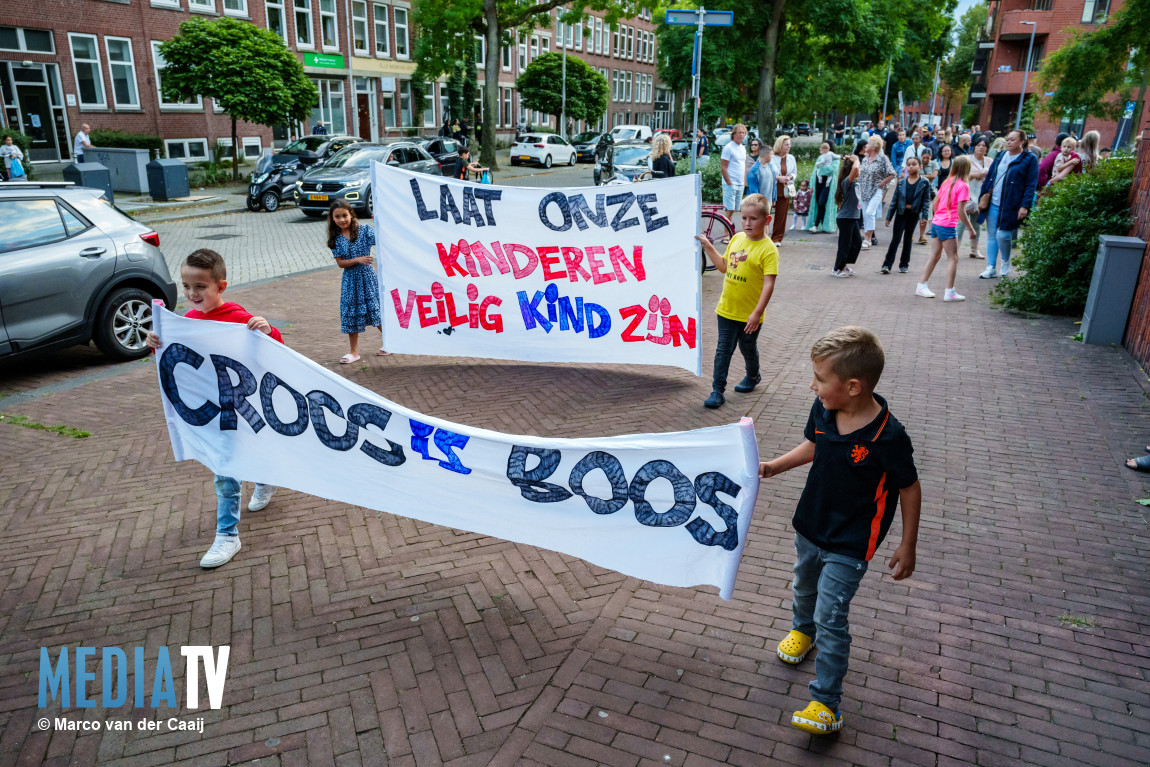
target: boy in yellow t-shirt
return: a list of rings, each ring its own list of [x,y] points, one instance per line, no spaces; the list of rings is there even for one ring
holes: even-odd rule
[[[714,364],[713,391],[703,404],[709,408],[718,408],[725,402],[724,393],[730,361],[737,345],[746,362],[746,376],[733,388],[738,393],[752,392],[761,381],[757,340],[765,309],[773,293],[778,269],[778,250],[765,231],[770,219],[768,202],[762,194],[751,194],[743,199],[740,214],[744,231],[732,236],[724,254],[720,254],[706,237],[696,236],[707,255],[724,276],[723,290],[717,306],[718,338]]]

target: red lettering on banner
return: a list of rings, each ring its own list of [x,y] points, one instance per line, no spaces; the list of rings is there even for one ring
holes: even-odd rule
[[[470,323],[468,314],[460,316],[455,313],[455,307],[454,298],[452,293],[445,294],[445,300],[447,312],[447,320],[452,327]]]
[[[466,240],[461,240],[457,243],[453,243],[448,251],[441,242],[436,244],[438,251],[440,261],[448,277],[458,274],[461,276],[470,276],[468,272],[458,264],[458,259],[461,252],[461,248],[467,246]]]
[[[510,263],[513,273],[515,279],[522,279],[530,275],[538,265],[538,257],[533,249],[527,246],[511,243],[503,245],[503,249]],[[520,266],[515,254],[522,254],[527,260],[526,265]]]
[[[397,317],[401,327],[405,329],[408,328],[416,297],[415,291],[409,290],[405,306],[401,305],[399,291],[392,289],[391,293],[396,312]]]
[[[628,261],[622,248],[618,246],[612,246],[608,251],[616,279],[621,283],[626,281],[621,265],[626,267],[638,281],[643,281],[645,277],[645,271],[642,261],[642,246],[636,244],[633,248],[634,263]]]
[[[432,295],[418,295],[416,299],[416,304],[418,316],[421,328],[428,327],[437,323],[436,317],[431,314],[432,306],[431,308]]]
[[[557,280],[567,276],[566,272],[562,271],[552,271],[552,265],[558,265],[560,260],[557,254],[560,252],[560,248],[556,246],[542,246],[537,248],[540,262],[542,266],[544,281]]]
[[[492,275],[491,263],[494,263],[501,274],[506,274],[510,272],[510,267],[499,246],[498,241],[491,244],[496,255],[488,251],[479,240],[470,244],[470,250],[484,276]],[[472,276],[477,275],[469,259],[468,263]]]
[[[562,254],[569,278],[571,282],[577,282],[577,275],[582,275],[584,282],[591,282],[591,275],[581,266],[584,254],[580,248],[563,246],[561,249]]]
[[[646,340],[642,335],[635,335],[634,331],[637,329],[646,311],[641,305],[634,305],[620,309],[620,316],[625,319],[630,318],[631,321],[624,330],[621,335],[622,342],[638,342]]]
[[[488,316],[488,308],[492,306],[496,307],[500,306],[502,302],[500,298],[491,296],[484,298],[479,308],[480,323],[484,329],[493,330],[498,333],[503,332],[502,316],[497,314],[493,316]]]
[[[594,256],[601,255],[606,252],[605,248],[600,246],[588,246],[585,250],[589,265],[593,283],[596,285],[615,280],[614,274],[610,272],[602,274],[599,271],[604,268],[605,264]]]

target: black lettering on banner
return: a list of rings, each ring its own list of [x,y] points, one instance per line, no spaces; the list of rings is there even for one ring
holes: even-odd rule
[[[259,432],[266,424],[254,408],[245,398],[257,392],[257,384],[253,374],[241,363],[224,355],[210,354],[216,372],[218,381],[220,416],[220,431],[236,430],[238,425],[237,413],[244,418],[255,433]],[[233,384],[229,370],[235,372],[239,379],[238,384]]]
[[[693,519],[687,524],[686,528],[695,540],[704,545],[711,546],[719,546],[728,551],[734,550],[738,543],[738,532],[737,527],[738,513],[734,508],[718,499],[716,493],[721,492],[735,499],[742,487],[723,474],[716,472],[706,472],[696,478],[695,487],[699,500],[712,507],[726,525],[724,532],[718,532],[707,522],[700,518]]]
[[[615,513],[623,507],[629,499],[627,480],[622,465],[612,454],[601,451],[595,451],[588,454],[576,464],[569,477],[570,490],[582,498],[594,513],[602,515]],[[586,475],[596,469],[601,469],[611,485],[612,495],[611,499],[602,499],[585,493],[582,484]]]
[[[630,485],[630,498],[633,502],[637,521],[647,526],[670,527],[681,525],[689,519],[696,505],[696,498],[694,488],[690,480],[671,462],[664,460],[655,460],[647,463],[639,469]],[[665,512],[656,512],[645,499],[645,493],[650,483],[659,478],[665,478],[671,482],[674,492],[675,504]]]
[[[635,200],[635,195],[631,191],[623,194],[618,194],[609,196],[606,201],[608,205],[622,204],[611,221],[611,226],[613,231],[617,232],[623,229],[639,225],[639,218],[634,216],[629,219],[623,220],[623,217],[631,207]]]
[[[501,200],[502,190],[486,188],[477,188],[472,190],[475,198],[483,200],[485,213],[488,225],[495,226],[496,222],[493,214],[492,201],[496,201]]]
[[[658,209],[652,205],[648,208],[648,203],[657,202],[657,194],[642,194],[635,196],[643,216],[646,230],[649,233],[668,225],[669,223],[668,217],[664,216],[659,218],[654,218],[658,213]]]
[[[581,231],[587,230],[589,226],[585,218],[600,227],[604,228],[608,227],[607,214],[605,207],[605,195],[598,193],[595,197],[595,213],[591,211],[583,195],[578,195],[568,198],[572,216],[575,224]]]
[[[276,433],[286,436],[297,436],[305,431],[308,425],[308,406],[306,398],[271,372],[267,372],[261,380],[260,387],[261,404],[264,416],[267,422]],[[297,411],[296,419],[292,422],[286,424],[280,419],[274,407],[273,393],[277,387],[281,387],[293,398]]]
[[[182,399],[175,378],[174,371],[177,364],[184,363],[197,370],[205,359],[192,349],[182,344],[174,343],[167,346],[162,355],[158,366],[162,390],[178,415],[187,423],[193,426],[202,426],[208,423],[219,414],[220,408],[209,400],[197,408],[190,408]]]
[[[551,230],[560,232],[567,231],[572,226],[572,219],[566,195],[560,191],[556,191],[548,194],[541,199],[539,206],[539,217],[541,222]],[[548,214],[548,206],[553,203],[557,205],[563,218],[563,222],[562,226],[556,226],[550,220]]]
[[[347,420],[359,427],[366,427],[372,424],[383,431],[386,427],[392,414],[389,410],[375,405],[364,403],[358,403],[349,407],[347,413]],[[390,449],[385,450],[365,439],[364,443],[360,446],[360,450],[373,459],[387,466],[398,466],[407,461],[402,446],[390,440],[385,438]]]
[[[322,444],[331,449],[339,451],[346,451],[354,447],[358,440],[359,425],[345,420],[346,430],[344,435],[336,436],[329,429],[324,411],[325,407],[339,418],[344,419],[343,410],[339,403],[329,394],[320,390],[313,390],[307,394],[310,416],[316,433]]]
[[[549,503],[563,501],[571,497],[571,493],[562,486],[541,481],[553,474],[561,460],[561,450],[538,448],[514,445],[508,458],[507,478],[520,489],[522,496],[527,500],[540,503]],[[539,463],[534,469],[526,470],[526,463],[529,455],[537,456]]]
[[[421,221],[435,219],[439,217],[438,212],[427,210],[418,184],[415,179],[410,179],[410,184],[417,209],[418,215]]]
[[[440,188],[440,220],[446,222],[448,219],[449,210],[455,224],[462,224],[462,218],[447,184],[442,184]]]

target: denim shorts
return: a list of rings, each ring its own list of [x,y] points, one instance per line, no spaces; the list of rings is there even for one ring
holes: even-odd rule
[[[956,238],[956,227],[948,227],[932,224],[931,229],[931,236],[940,240],[940,241],[944,241]]]
[[[722,182],[723,204],[725,210],[736,211],[740,210],[743,194],[744,187],[741,185],[729,185]]]

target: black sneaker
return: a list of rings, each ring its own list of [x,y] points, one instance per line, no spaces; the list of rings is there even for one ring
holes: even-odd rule
[[[753,391],[761,381],[761,375],[754,377],[753,381],[750,377],[745,377],[734,387],[734,391],[740,393],[747,393]]]
[[[715,389],[704,402],[704,406],[711,409],[716,409],[722,406],[725,402],[725,398],[722,392]]]
[[[881,273],[885,275],[887,275],[891,273],[891,267],[885,265],[881,267]]]

